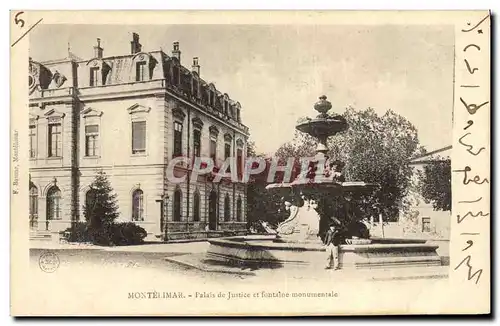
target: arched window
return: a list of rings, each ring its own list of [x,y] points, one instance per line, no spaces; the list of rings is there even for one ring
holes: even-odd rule
[[[47,220],[58,220],[62,218],[61,213],[61,193],[60,189],[56,186],[53,186],[48,190],[46,198],[47,203],[46,207],[47,211]]]
[[[132,199],[132,220],[135,221],[143,221],[144,219],[144,204],[143,191],[140,189],[138,189],[133,192]]]
[[[30,226],[32,226],[33,227],[38,216],[38,190],[36,186],[32,183],[30,183],[29,194],[29,212]]]
[[[237,221],[241,221],[242,205],[242,201],[240,196],[238,196],[236,208],[236,217]]]
[[[200,196],[197,190],[194,194],[193,203],[193,220],[196,221],[200,221]]]
[[[173,211],[173,220],[176,221],[181,221],[181,217],[182,199],[182,194],[180,189],[178,189],[174,192]]]
[[[224,220],[226,221],[230,221],[230,199],[228,194],[226,194],[224,201]]]

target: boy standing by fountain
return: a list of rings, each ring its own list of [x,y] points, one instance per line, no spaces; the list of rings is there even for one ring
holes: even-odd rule
[[[333,269],[338,271],[339,267],[339,246],[341,241],[340,234],[340,230],[338,225],[333,220],[329,225],[329,229],[328,229],[324,238],[324,245],[326,246],[327,262],[325,269],[332,269],[332,260],[333,262]]]

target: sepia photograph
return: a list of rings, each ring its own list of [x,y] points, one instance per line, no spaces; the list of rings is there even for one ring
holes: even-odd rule
[[[489,219],[489,171],[466,160],[461,151],[482,162],[489,153],[489,124],[489,68],[489,51],[480,54],[483,61],[456,59],[465,53],[460,27],[480,28],[481,48],[489,47],[489,13],[481,11],[449,14],[434,12],[426,24],[423,13],[334,13],[286,20],[290,16],[268,13],[260,23],[246,15],[217,14],[169,13],[144,14],[135,21],[128,15],[109,12],[92,20],[92,12],[80,13],[74,22],[47,18],[48,13],[34,12],[22,17],[34,27],[25,38],[19,65],[28,68],[28,82],[19,98],[27,110],[19,116],[14,135],[18,138],[18,160],[23,162],[12,187],[20,199],[13,229],[24,249],[11,249],[27,257],[31,306],[17,309],[20,315],[110,315],[272,315],[445,313],[453,307],[439,303],[453,283],[455,273],[468,286],[488,281],[490,255],[463,256],[480,235],[467,222]],[[459,87],[465,69],[488,81],[483,87],[484,98],[458,94],[456,90],[480,92],[480,85]],[[457,212],[456,203],[483,203],[482,211]],[[486,120],[469,120],[463,115],[472,111]],[[434,298],[436,304],[429,309],[425,297]],[[489,226],[481,224],[488,236],[483,245],[489,245]],[[479,305],[476,312],[485,312],[486,305]],[[454,238],[455,232],[472,238]],[[490,303],[487,294],[480,301]],[[105,17],[117,18],[108,24]]]

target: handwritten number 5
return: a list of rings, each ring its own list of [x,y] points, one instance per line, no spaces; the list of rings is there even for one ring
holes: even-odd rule
[[[23,28],[25,24],[25,21],[23,19],[17,18],[25,12],[20,11],[22,12],[18,12],[15,16],[14,20],[16,25],[19,25],[20,23],[20,27]]]

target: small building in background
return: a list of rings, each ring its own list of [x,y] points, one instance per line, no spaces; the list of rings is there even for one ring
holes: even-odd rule
[[[414,232],[431,237],[435,237],[449,239],[450,231],[451,211],[446,211],[434,210],[432,203],[426,201],[422,195],[415,189],[413,189],[408,196],[410,202],[411,210],[416,213],[412,221],[415,225],[413,226]],[[451,159],[451,154],[452,146],[447,146],[416,157],[409,162],[414,171],[414,183],[417,183],[419,174],[425,173],[425,166],[437,162]]]

